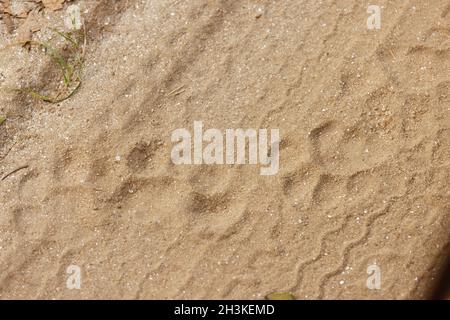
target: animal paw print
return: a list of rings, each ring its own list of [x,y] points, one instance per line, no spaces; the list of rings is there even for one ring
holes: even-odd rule
[[[127,156],[127,164],[130,169],[134,172],[138,172],[144,170],[149,164],[155,154],[163,144],[161,140],[157,139],[154,139],[149,142],[145,142],[141,141],[142,142],[137,143]]]

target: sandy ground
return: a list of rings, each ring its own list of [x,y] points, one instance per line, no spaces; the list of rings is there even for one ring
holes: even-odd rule
[[[74,97],[58,104],[49,104],[22,94],[1,93],[0,114],[8,118],[0,128],[0,177],[22,166],[29,166],[0,181],[0,299],[24,298],[61,299],[87,298],[148,299],[182,298],[206,299],[261,299],[272,291],[290,291],[299,299],[423,299],[431,296],[450,246],[450,0],[375,1],[382,7],[381,30],[367,30],[367,1],[347,0],[322,1],[304,0],[269,1],[143,0],[74,1],[80,5],[88,34],[86,62],[82,87]],[[277,175],[261,176],[257,165],[174,165],[171,160],[171,132],[179,127],[192,129],[194,121],[203,121],[205,128],[280,128],[280,169]],[[0,86],[41,85],[52,80],[48,72],[51,63],[35,50],[15,47],[0,52]],[[45,36],[46,28],[63,28],[64,9],[40,11],[42,28],[33,37]],[[81,267],[81,289],[67,289],[67,269],[71,264]],[[367,289],[367,267],[376,264],[381,269],[381,289]],[[2,19],[0,47],[14,41],[14,33],[8,36]],[[170,93],[181,86],[180,94]]]

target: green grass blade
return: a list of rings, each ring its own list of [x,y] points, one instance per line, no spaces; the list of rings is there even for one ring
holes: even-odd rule
[[[79,45],[77,41],[71,37],[69,33],[67,33],[61,32],[55,29],[52,29],[53,31],[71,43],[74,47],[74,48],[78,49],[79,47]]]

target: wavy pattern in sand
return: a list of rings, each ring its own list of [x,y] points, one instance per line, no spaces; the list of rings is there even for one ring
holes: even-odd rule
[[[0,298],[182,298],[207,299],[262,298],[271,291],[290,290],[300,299],[365,298],[420,298],[428,296],[449,238],[450,208],[450,151],[449,6],[447,1],[391,1],[384,8],[382,29],[376,32],[365,30],[366,8],[358,1],[287,1],[283,2],[177,1],[143,3],[136,1],[119,1],[116,9],[100,1],[90,21],[92,41],[83,89],[72,99],[57,106],[31,105],[26,100],[6,101],[4,105],[18,113],[4,150],[13,145],[13,151],[0,162],[0,173],[25,162],[31,167],[0,183]],[[170,133],[177,128],[191,128],[194,120],[201,120],[208,128],[279,128],[281,132],[281,166],[278,176],[262,177],[253,166],[174,166],[170,160]],[[74,263],[83,269],[82,290],[68,290],[65,286],[66,268]],[[382,268],[382,290],[366,289],[367,267],[374,262]],[[179,87],[181,94],[170,94]]]

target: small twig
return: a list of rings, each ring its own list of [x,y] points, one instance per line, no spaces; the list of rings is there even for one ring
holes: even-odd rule
[[[84,21],[82,22],[83,26],[83,43],[82,54],[81,56],[83,61],[84,61],[85,53],[86,53],[87,39],[86,27],[85,26]]]
[[[29,165],[26,165],[22,166],[12,171],[4,176],[1,180],[2,181],[3,181],[10,176],[19,171],[25,169],[29,167]]]
[[[179,96],[177,95],[181,94],[187,90],[185,89],[182,90],[175,93],[174,92],[174,96]]]
[[[169,96],[170,96],[174,94],[176,95],[180,93],[177,93],[186,86],[184,85],[181,86],[173,90],[166,95]]]
[[[10,152],[16,144],[18,142],[14,142],[12,145],[4,155],[0,157],[0,161],[4,160],[9,154]]]
[[[396,57],[393,52],[391,48],[390,51],[389,49],[390,53],[395,61]]]

